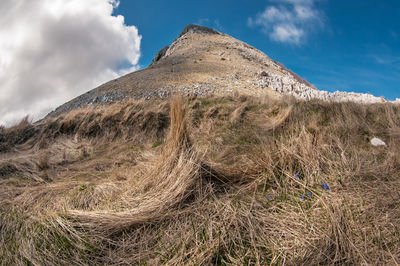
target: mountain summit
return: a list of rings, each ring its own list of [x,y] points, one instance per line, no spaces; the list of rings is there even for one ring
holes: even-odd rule
[[[137,71],[106,83],[70,101],[56,109],[52,114],[56,114],[91,104],[120,101],[124,101],[130,98],[141,98],[148,99],[153,97],[164,98],[177,93],[189,96],[222,95],[237,93],[256,96],[265,95],[278,96],[283,93],[292,95],[298,98],[307,100],[315,98],[330,101],[357,101],[367,103],[381,102],[383,99],[367,94],[361,94],[340,92],[332,93],[317,90],[314,86],[288,69],[282,64],[273,60],[262,52],[251,46],[226,34],[221,33],[213,29],[192,24],[185,27],[179,36],[172,44],[161,49],[155,56],[150,66],[142,70]]]

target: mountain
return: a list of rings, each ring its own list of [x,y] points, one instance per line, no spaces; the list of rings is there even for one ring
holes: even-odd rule
[[[107,83],[63,105],[43,120],[33,123],[26,119],[11,128],[0,127],[0,264],[10,265],[400,265],[400,197],[398,189],[400,185],[400,105],[385,102],[370,95],[323,92],[251,46],[209,28],[189,25],[169,47],[161,49],[149,67]]]
[[[369,103],[382,102],[382,99],[368,94],[349,93],[343,92],[330,93],[318,90],[311,84],[288,69],[282,64],[273,60],[263,53],[251,46],[228,35],[220,33],[212,29],[195,25],[188,25],[171,45],[163,48],[155,56],[151,65],[143,70],[137,71],[106,83],[78,97],[56,109],[52,115],[87,105],[106,102],[125,101],[131,98],[135,99],[144,98],[165,98],[173,94],[179,93],[188,96],[223,95],[230,95],[237,93],[256,96],[265,95],[277,95],[281,93],[289,94],[301,99],[307,100],[316,98],[331,101],[355,101]]]

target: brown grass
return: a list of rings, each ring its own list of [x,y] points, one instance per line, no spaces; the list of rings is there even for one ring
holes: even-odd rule
[[[32,125],[36,133],[25,141],[8,142],[10,152],[2,152],[0,160],[0,255],[3,264],[55,264],[59,265],[112,264],[180,265],[187,264],[277,265],[355,265],[397,265],[400,261],[400,212],[397,207],[400,203],[399,185],[400,161],[399,149],[400,107],[391,104],[364,105],[349,103],[334,104],[316,101],[304,102],[232,97],[218,98],[187,99],[177,98],[170,103],[158,102],[135,102],[96,109],[79,110],[59,118]],[[373,136],[382,138],[388,146],[376,148],[368,143]],[[14,129],[3,129],[0,133],[11,135]],[[330,190],[323,189],[322,182],[329,184]]]
[[[161,154],[152,159],[153,166],[147,171],[134,189],[129,191],[123,200],[131,206],[137,206],[118,212],[110,212],[109,210],[98,212],[85,212],[77,210],[68,211],[74,220],[78,220],[79,226],[93,228],[101,234],[110,234],[120,231],[138,224],[151,223],[164,219],[168,216],[171,209],[177,208],[196,192],[200,191],[201,165],[198,155],[191,147],[186,127],[186,116],[182,98],[177,98],[172,101],[170,114],[171,122],[170,131],[165,145]]]
[[[0,127],[0,154],[6,152],[10,152],[17,145],[24,143],[37,133],[35,128],[29,120],[28,116],[25,117],[16,125],[9,128]]]

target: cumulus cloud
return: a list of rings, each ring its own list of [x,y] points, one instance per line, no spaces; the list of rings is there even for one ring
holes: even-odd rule
[[[141,38],[136,27],[125,25],[123,16],[113,16],[113,11],[120,2],[116,0],[7,0],[1,0],[0,5],[0,72],[0,124],[10,125],[28,114],[33,120],[43,117],[46,113],[68,100],[108,80],[137,69],[140,55],[140,44]]]
[[[322,14],[315,6],[315,0],[272,0],[273,5],[267,6],[264,11],[256,15],[255,18],[248,18],[248,26],[261,26],[264,32],[273,40],[278,42],[294,44],[298,45],[304,42],[309,32],[323,25],[322,20]]]

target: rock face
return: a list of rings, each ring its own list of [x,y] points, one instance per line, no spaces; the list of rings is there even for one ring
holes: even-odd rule
[[[290,76],[283,76],[271,74],[264,80],[260,81],[260,86],[272,88],[275,91],[283,94],[292,95],[297,98],[305,100],[318,99],[326,101],[339,102],[357,102],[370,104],[374,103],[378,103],[387,102],[381,97],[377,97],[370,94],[357,93],[351,92],[345,92],[337,91],[332,93],[330,92],[315,89],[302,83],[300,83],[295,80]]]
[[[155,56],[152,61],[152,65],[153,64],[159,61],[165,54],[169,47],[170,46],[166,46],[160,50]]]
[[[219,32],[213,29],[206,27],[193,24],[190,24],[186,26],[181,33],[178,38],[182,37],[184,35],[190,31],[194,32],[195,33],[215,34],[220,34]]]
[[[364,103],[378,103],[385,102],[384,98],[374,96],[370,94],[350,93],[337,91],[332,93],[318,90],[311,84],[288,69],[280,63],[273,60],[257,49],[228,35],[220,33],[212,29],[196,25],[187,25],[179,36],[172,44],[161,49],[155,56],[151,64],[148,68],[134,72],[104,84],[70,101],[56,109],[51,115],[57,115],[63,112],[82,107],[113,102],[122,102],[131,98],[138,99],[165,98],[175,94],[190,96],[223,95],[237,93],[258,96],[268,95],[272,97],[286,97],[290,95],[303,100],[320,99],[326,101],[340,102],[349,101]],[[396,103],[400,103],[399,99]]]

